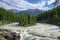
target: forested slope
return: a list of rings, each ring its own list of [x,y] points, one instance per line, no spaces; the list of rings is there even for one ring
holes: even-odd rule
[[[0,8],[0,23],[3,22],[4,23],[5,22],[9,23],[13,22],[17,22],[18,20],[18,16],[15,14],[6,10],[2,8]]]
[[[57,7],[52,9],[53,10],[49,10],[37,15],[37,21],[40,22],[52,24],[56,25],[60,25],[60,5],[58,6]]]

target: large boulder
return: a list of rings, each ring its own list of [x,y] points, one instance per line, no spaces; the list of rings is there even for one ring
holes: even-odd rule
[[[6,33],[5,38],[8,40],[13,40],[13,35],[10,34],[12,33]]]
[[[4,29],[0,29],[0,35],[7,40],[20,40],[20,33],[15,32],[10,30]],[[1,37],[0,38],[2,40]]]
[[[0,35],[0,40],[8,40],[6,39]]]

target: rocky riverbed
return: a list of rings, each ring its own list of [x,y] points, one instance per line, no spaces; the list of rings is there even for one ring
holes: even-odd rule
[[[12,24],[8,24],[2,25],[1,24],[0,29],[4,29],[9,30],[13,32],[20,33],[21,39],[19,40],[22,40],[22,36],[24,33],[24,31],[29,27],[24,27],[17,25],[20,23],[10,23]]]
[[[44,23],[38,23],[35,25],[34,26],[29,26],[29,27],[22,27],[18,25],[18,23],[6,24],[6,25],[2,25],[2,26],[0,26],[0,29],[2,29],[3,32],[2,32],[4,35],[3,36],[0,35],[0,40],[9,40],[10,39],[10,40],[16,40],[16,39],[19,40],[20,39],[20,40],[60,40],[60,27],[55,25],[45,24]],[[20,38],[16,36],[18,34],[20,35]],[[9,37],[5,38],[6,35]],[[12,36],[15,35],[14,37]],[[14,34],[12,35],[12,34]],[[3,30],[4,30],[4,31]],[[1,32],[1,31],[0,32]],[[6,35],[5,34],[6,34]],[[4,37],[3,37],[4,36]],[[10,38],[11,38],[11,39]]]
[[[17,33],[13,31],[5,29],[0,29],[0,40],[20,40],[21,36],[20,37],[20,33]]]

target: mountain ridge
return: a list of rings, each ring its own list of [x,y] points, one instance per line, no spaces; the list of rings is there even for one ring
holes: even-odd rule
[[[21,11],[14,9],[10,9],[9,11],[19,15],[23,13],[29,13],[31,15],[36,15],[42,12],[43,12],[43,10],[35,9],[30,9]]]

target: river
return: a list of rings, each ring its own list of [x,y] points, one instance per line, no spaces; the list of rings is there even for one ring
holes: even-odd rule
[[[60,30],[59,26],[47,24],[41,23],[36,23],[36,25],[27,27],[23,27],[18,25],[18,23],[10,23],[12,24],[8,24],[0,26],[0,29],[9,29],[18,33],[19,32],[20,32],[21,38],[21,40],[60,40]]]

